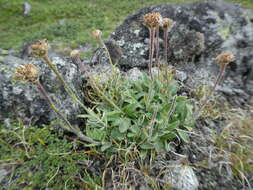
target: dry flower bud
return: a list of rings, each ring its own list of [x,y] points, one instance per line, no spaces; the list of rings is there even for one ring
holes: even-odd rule
[[[163,28],[166,29],[170,29],[168,28],[172,25],[173,21],[172,19],[168,18],[163,18]]]
[[[235,57],[231,52],[224,52],[222,53],[215,58],[215,61],[219,62],[217,63],[229,64],[231,62],[235,61],[236,58]]]
[[[30,51],[31,55],[32,55],[36,57],[43,57],[47,55],[48,54],[49,44],[48,44],[46,39],[42,40],[39,40],[30,46]]]
[[[70,54],[71,58],[79,58],[80,56],[80,50],[74,49],[76,50],[72,50]]]
[[[37,81],[39,77],[39,72],[36,66],[32,64],[26,64],[18,67],[17,68],[15,72],[14,79],[20,81],[30,82],[33,83]]]
[[[150,28],[155,28],[160,26],[161,25],[162,25],[163,20],[161,15],[159,14],[161,13],[147,13],[149,14],[145,14],[143,19],[143,23],[149,27]]]
[[[92,37],[97,40],[100,40],[102,37],[102,31],[97,29],[93,31],[92,32]]]

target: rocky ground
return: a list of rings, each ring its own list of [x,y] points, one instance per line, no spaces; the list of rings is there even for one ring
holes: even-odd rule
[[[212,60],[220,53],[224,51],[232,51],[236,57],[236,61],[230,64],[226,71],[224,79],[217,92],[218,101],[224,103],[218,105],[228,105],[229,109],[243,109],[252,119],[253,90],[253,11],[245,9],[233,4],[222,2],[199,2],[195,3],[172,5],[156,5],[145,8],[130,16],[112,34],[106,44],[113,60],[127,77],[138,78],[147,67],[148,59],[148,29],[140,22],[144,14],[151,12],[160,12],[163,17],[168,17],[174,20],[173,26],[169,32],[168,42],[169,46],[168,52],[169,64],[173,66],[176,71],[176,77],[185,87],[184,93],[190,97],[192,96],[192,89],[196,89],[203,85],[212,86],[220,66]],[[232,189],[236,190],[253,187],[253,172],[247,177],[248,181],[242,184],[239,179],[232,174],[232,168],[226,155],[220,153],[214,143],[214,139],[219,136],[228,122],[223,115],[219,117],[203,118],[197,121],[189,143],[177,143],[171,152],[159,155],[150,169],[150,175],[161,184],[171,181],[172,187],[177,190]],[[32,86],[13,83],[12,74],[15,68],[19,65],[30,62],[39,65],[42,75],[40,79],[43,84],[57,103],[56,103],[72,122],[78,123],[72,116],[76,113],[81,113],[80,108],[72,103],[53,74],[49,70],[44,63],[36,59],[25,56],[21,57],[19,53],[11,50],[0,50],[0,121],[6,124],[13,119],[19,118],[37,125],[49,123],[55,119],[55,115],[49,108],[43,99]],[[50,56],[57,67],[61,72],[68,83],[82,96],[81,86],[84,81],[76,65],[72,63],[71,59],[51,50]],[[98,49],[91,58],[83,60],[87,63],[91,63],[90,68],[94,75],[101,75],[105,78],[110,75],[111,69],[106,58],[102,54],[103,49]],[[133,189],[149,189],[150,183],[145,177],[132,169],[136,163],[129,163],[129,168],[128,174],[132,180]],[[100,172],[98,162],[93,161],[90,167],[92,172]],[[111,189],[121,188],[125,185],[113,186],[109,181],[106,188]],[[164,50],[162,32],[160,38],[161,56]],[[5,170],[0,170],[0,177],[6,174]],[[161,63],[166,64],[162,55]],[[113,179],[109,177],[108,181],[117,179]],[[114,171],[120,171],[119,167]]]

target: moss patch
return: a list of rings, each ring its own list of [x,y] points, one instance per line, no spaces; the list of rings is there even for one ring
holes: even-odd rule
[[[82,151],[77,150],[84,145],[76,140],[65,138],[63,133],[54,131],[50,126],[36,127],[29,126],[28,127],[21,124],[13,125],[11,129],[0,126],[0,159],[1,167],[9,168],[10,175],[4,179],[3,184],[6,184],[7,180],[12,183],[8,185],[8,190],[17,189],[44,189],[51,188],[56,190],[69,189],[80,189],[85,187],[94,188],[94,184],[96,179],[100,178],[94,174],[91,179],[87,172],[85,164],[89,158],[89,156],[83,148]],[[81,178],[87,182],[81,182]]]

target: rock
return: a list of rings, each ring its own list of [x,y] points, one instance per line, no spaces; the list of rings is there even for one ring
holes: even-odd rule
[[[84,73],[84,78],[92,77],[93,79],[94,80],[101,84],[102,84],[111,79],[115,76],[115,74],[119,73],[120,71],[117,67],[113,67],[109,64],[97,64],[99,65],[94,65],[90,67],[89,68],[87,73]]]
[[[143,24],[141,20],[146,13],[155,12],[160,12],[163,17],[168,17],[174,20],[174,24],[168,35],[168,41],[169,47],[168,54],[169,64],[173,63],[177,70],[185,72],[186,76],[190,76],[187,80],[187,85],[194,88],[202,84],[213,85],[215,79],[219,71],[219,65],[213,60],[217,55],[224,51],[230,51],[236,55],[236,61],[230,64],[227,69],[224,78],[224,82],[219,85],[229,89],[245,91],[242,96],[234,94],[233,97],[225,96],[232,103],[237,105],[246,104],[253,94],[253,54],[252,50],[253,46],[253,11],[246,9],[234,4],[216,1],[209,1],[207,2],[200,2],[181,4],[174,4],[156,5],[144,8],[129,17],[112,33],[111,37],[121,48],[123,54],[118,63],[122,68],[127,69],[136,67],[147,68],[149,56],[149,47],[148,49],[149,34],[148,30]],[[160,47],[160,58],[162,61],[164,48],[162,43]],[[160,39],[163,39],[163,34],[161,30]]]
[[[171,43],[170,49],[172,50],[173,54],[173,59],[175,59],[175,61],[182,62],[186,62],[191,61],[197,56],[201,55],[205,49],[205,39],[204,34],[199,32],[194,31],[190,31],[183,25],[181,25],[177,27],[173,27],[171,38],[169,41],[170,45]],[[186,41],[188,45],[185,45]]]
[[[104,43],[106,46],[109,52],[111,60],[114,65],[117,65],[122,56],[123,53],[121,48],[116,41],[112,39],[107,39],[109,40],[105,40]],[[109,58],[108,58],[106,50],[104,48],[100,47],[94,53],[90,60],[88,60],[89,63],[96,64],[101,64],[99,63],[105,64],[109,64]]]
[[[193,170],[190,166],[176,165],[170,167],[173,168],[168,172],[164,174],[163,180],[167,182],[165,183],[171,183],[172,185],[172,189],[177,190],[197,190],[199,185],[198,179],[197,178]]]
[[[105,45],[106,45],[108,50],[113,63],[113,64],[117,64],[121,57],[123,53],[122,54],[122,50],[121,48],[117,43],[115,40],[111,39],[105,41]]]
[[[176,69],[175,78],[182,82],[184,82],[187,78],[187,74],[184,72],[177,70]]]
[[[31,10],[31,6],[28,2],[24,2],[23,4],[22,2],[23,10],[23,14],[26,16],[30,14]]]
[[[126,78],[133,81],[136,81],[142,78],[143,77],[143,73],[137,68],[133,68],[129,70],[126,74]]]
[[[40,81],[43,85],[47,91],[49,95],[54,101],[56,105],[62,113],[66,115],[72,122],[77,122],[76,118],[76,114],[81,113],[82,111],[77,104],[72,101],[67,94],[64,89],[62,85],[56,77],[54,73],[48,68],[47,64],[43,62],[38,59],[34,59],[30,60],[26,59],[24,60],[10,55],[5,57],[4,61],[0,63],[0,111],[0,122],[9,118],[16,121],[19,117],[22,121],[30,122],[33,124],[46,124],[57,118],[55,114],[51,109],[45,100],[38,92],[35,86],[27,83],[14,82],[12,78],[14,72],[16,67],[28,63],[32,63],[38,66],[41,74]],[[81,82],[80,77],[78,74],[76,66],[68,61],[67,59],[56,56],[52,58],[53,62],[57,67],[62,74],[65,80],[77,93],[82,98],[82,94],[80,90]]]

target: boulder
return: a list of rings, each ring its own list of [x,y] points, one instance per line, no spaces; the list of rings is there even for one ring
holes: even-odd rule
[[[19,118],[26,122],[34,124],[47,124],[56,118],[55,113],[51,110],[49,105],[34,86],[28,83],[15,82],[13,79],[13,75],[17,67],[24,64],[31,63],[35,64],[40,70],[40,81],[61,112],[67,116],[70,120],[76,122],[76,114],[81,113],[82,111],[77,104],[76,104],[69,98],[62,85],[57,79],[55,74],[48,68],[47,64],[37,59],[22,59],[8,54],[1,63],[0,61],[0,103],[0,122],[9,118],[16,120]],[[68,59],[60,57],[54,56],[52,60],[62,74],[66,82],[77,92],[80,97],[82,96],[80,89],[81,83],[80,76],[78,71],[76,65],[72,64]]]
[[[177,190],[197,190],[199,185],[198,179],[197,178],[193,170],[190,166],[176,165],[172,165],[174,166],[169,166],[167,167],[171,168],[169,172],[165,173],[163,179],[167,183],[171,183],[172,185],[172,189]]]
[[[122,56],[117,63],[123,68],[132,68],[134,67],[147,68],[149,53],[148,47],[149,41],[149,34],[148,29],[142,24],[142,19],[145,14],[152,12],[159,12],[163,17],[167,17],[174,20],[174,24],[169,32],[167,41],[169,45],[168,51],[168,64],[174,65],[176,69],[185,73],[188,77],[186,83],[193,88],[202,84],[212,85],[219,71],[219,65],[213,60],[217,55],[224,51],[229,51],[235,54],[237,60],[230,64],[227,69],[224,77],[224,81],[219,88],[219,92],[226,91],[223,95],[232,103],[238,105],[245,105],[253,94],[253,54],[252,50],[253,46],[253,11],[234,4],[223,2],[215,2],[209,1],[207,2],[200,2],[181,4],[154,5],[149,7],[144,8],[127,18],[111,35],[111,39],[116,41],[122,52]],[[164,59],[163,33],[160,29],[160,63],[167,63]],[[224,89],[230,89],[229,91]]]

